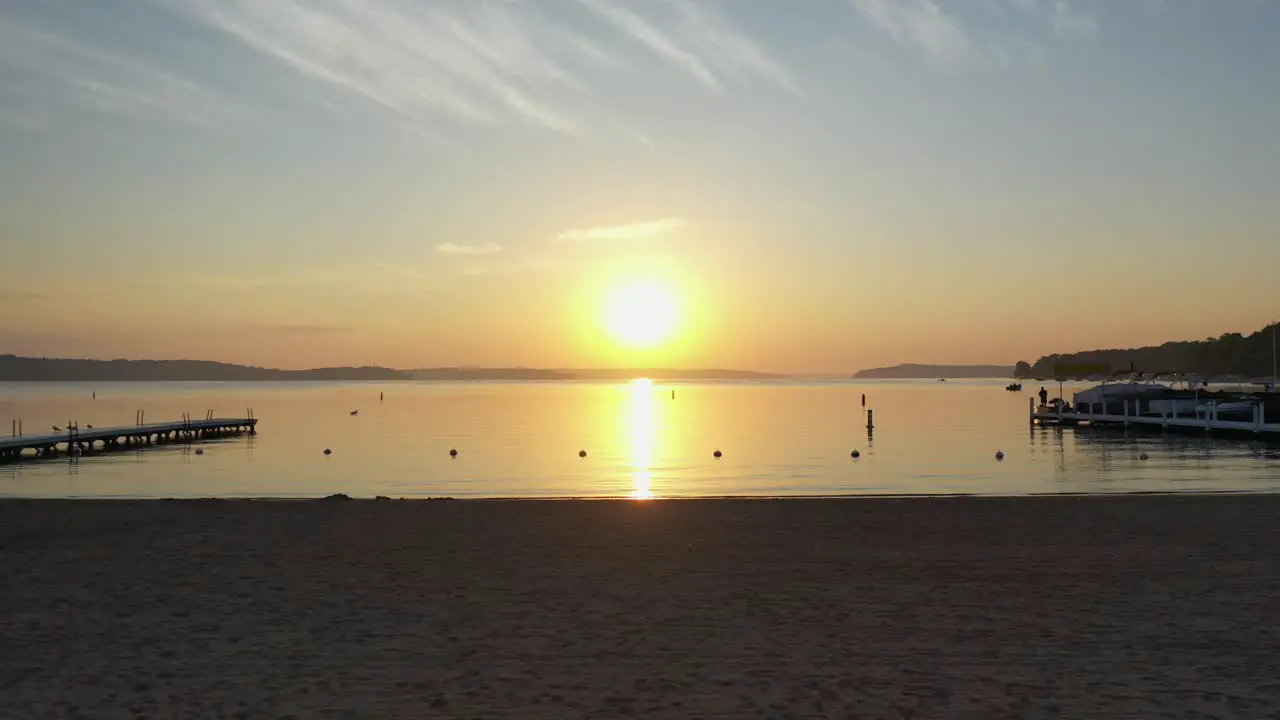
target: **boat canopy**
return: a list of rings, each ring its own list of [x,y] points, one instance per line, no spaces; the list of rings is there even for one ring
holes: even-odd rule
[[[1117,383],[1106,383],[1074,394],[1076,404],[1106,403],[1109,398],[1118,400],[1138,398],[1148,399],[1166,397],[1174,391],[1167,386],[1153,383],[1121,382]]]

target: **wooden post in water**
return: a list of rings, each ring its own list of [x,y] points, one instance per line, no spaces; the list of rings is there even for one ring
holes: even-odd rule
[[[868,431],[872,431],[874,429],[873,414],[873,410],[869,409],[865,412],[867,412],[867,423],[866,427]]]

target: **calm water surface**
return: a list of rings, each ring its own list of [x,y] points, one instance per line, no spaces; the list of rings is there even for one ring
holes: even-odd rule
[[[1238,439],[1028,427],[1028,399],[1039,387],[1028,382],[1025,393],[1006,393],[1003,380],[950,382],[466,383],[315,384],[278,383],[0,384],[0,422],[21,417],[28,435],[74,420],[98,426],[131,425],[140,408],[150,423],[190,415],[240,416],[250,407],[260,419],[258,436],[0,466],[0,496],[61,497],[314,497],[335,492],[398,497],[651,497],[867,494],[1009,494],[1130,492],[1280,491],[1280,449]],[[874,436],[868,436],[861,394],[876,416]]]

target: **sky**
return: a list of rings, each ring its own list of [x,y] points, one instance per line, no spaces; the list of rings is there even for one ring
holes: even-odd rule
[[[207,359],[290,368],[321,366],[721,367],[782,372],[843,372],[895,363],[1011,363],[1054,353],[1255,331],[1280,313],[1280,4],[1272,0],[302,0],[17,0],[0,4],[0,353],[49,356]],[[675,324],[662,342],[622,343],[606,311],[620,286],[656,287]]]

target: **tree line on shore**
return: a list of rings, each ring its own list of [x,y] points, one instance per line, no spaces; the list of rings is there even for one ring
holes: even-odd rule
[[[1125,349],[1103,349],[1063,354],[1053,354],[1042,357],[1033,364],[1022,361],[1015,366],[1015,378],[1054,378],[1058,366],[1073,365],[1078,367],[1103,366],[1110,368],[1106,374],[1132,370],[1145,373],[1173,372],[1212,376],[1234,375],[1252,378],[1270,377],[1274,370],[1275,334],[1277,327],[1273,323],[1249,335],[1226,333],[1216,338],[1193,341],[1174,341],[1155,346]]]

